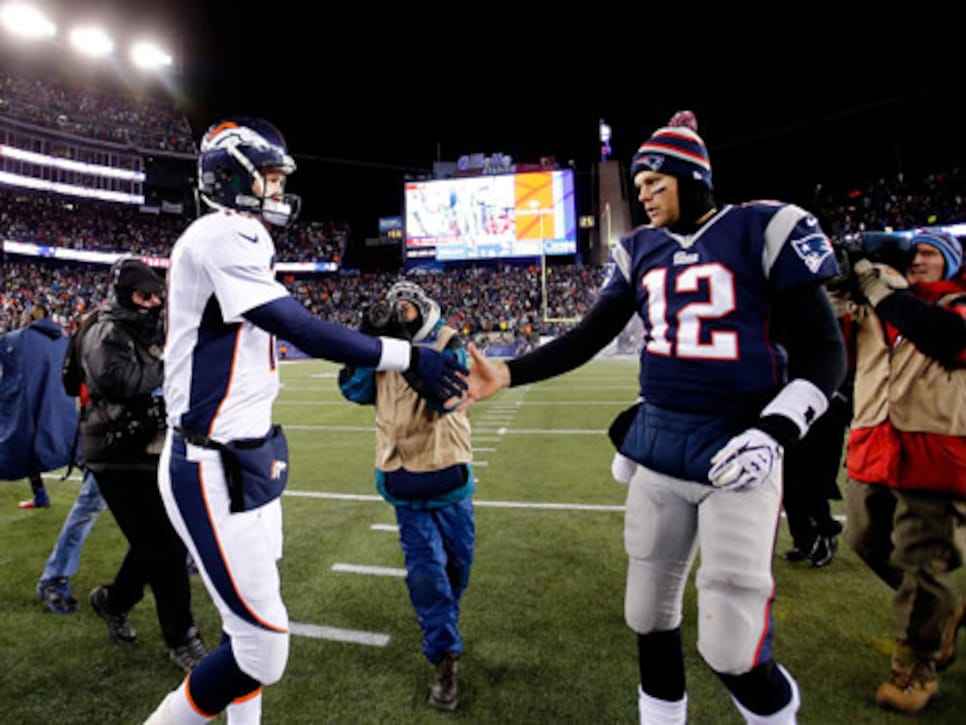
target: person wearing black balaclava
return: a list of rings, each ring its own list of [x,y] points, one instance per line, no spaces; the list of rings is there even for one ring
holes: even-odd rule
[[[80,442],[84,467],[95,473],[100,490],[130,546],[113,582],[93,589],[90,595],[91,608],[106,621],[111,638],[118,643],[134,643],[138,634],[128,619],[129,611],[143,598],[145,584],[152,586],[160,628],[172,660],[187,673],[206,653],[191,611],[189,574],[186,565],[186,549],[166,515],[157,484],[157,468],[165,429],[164,406],[160,393],[163,377],[162,281],[152,268],[137,259],[121,259],[112,268],[112,296],[81,341],[81,366],[90,397],[80,422]]]

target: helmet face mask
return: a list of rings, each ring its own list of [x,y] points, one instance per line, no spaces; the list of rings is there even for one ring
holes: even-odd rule
[[[267,223],[284,226],[295,220],[300,209],[300,199],[296,194],[285,193],[271,197],[265,197],[266,183],[264,174],[267,169],[277,170],[287,176],[296,169],[295,161],[289,154],[283,137],[276,127],[263,119],[239,118],[223,121],[211,127],[202,140],[198,161],[198,194],[207,206],[216,209],[232,209],[261,216]]]

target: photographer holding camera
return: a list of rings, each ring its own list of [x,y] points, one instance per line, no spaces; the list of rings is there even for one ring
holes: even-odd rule
[[[161,314],[163,282],[149,266],[136,259],[121,259],[112,267],[112,298],[100,309],[97,318],[83,336],[80,346],[81,367],[91,402],[84,407],[80,425],[80,442],[85,469],[94,473],[101,493],[130,546],[113,582],[90,591],[90,606],[107,624],[109,634],[116,643],[135,643],[138,634],[128,620],[128,613],[144,596],[144,584],[149,584],[154,594],[159,624],[172,661],[188,673],[207,652],[196,628],[191,608],[185,546],[171,524],[164,508],[157,482],[159,458],[166,428],[163,398],[159,395],[163,377],[162,352],[164,337]]]
[[[854,417],[848,441],[847,464],[848,475],[846,540],[864,562],[895,591],[894,608],[898,629],[889,678],[878,687],[875,699],[880,705],[909,714],[920,712],[939,691],[937,672],[950,664],[956,653],[956,636],[966,608],[956,591],[950,574],[962,565],[963,554],[955,535],[966,519],[966,346],[966,283],[961,272],[963,253],[959,240],[941,228],[918,229],[909,241],[904,270],[865,257],[854,261],[852,295],[856,333],[856,368],[854,394]],[[880,249],[896,251],[897,243],[887,241]]]
[[[448,402],[419,391],[419,381],[406,372],[378,371],[370,367],[344,367],[339,374],[341,394],[354,403],[376,405],[375,483],[379,492],[395,509],[407,573],[406,581],[423,637],[422,654],[436,667],[427,702],[441,710],[454,710],[458,704],[458,675],[463,642],[458,626],[461,598],[467,587],[474,554],[475,526],[472,496],[474,485],[470,424],[466,413],[454,411]],[[374,335],[390,336],[433,346],[465,365],[466,353],[456,331],[441,320],[439,306],[416,284],[403,280],[393,285],[384,299],[364,310],[359,331]]]

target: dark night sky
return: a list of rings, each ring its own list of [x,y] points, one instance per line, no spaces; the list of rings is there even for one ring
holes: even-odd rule
[[[688,27],[643,13],[632,19],[613,14],[581,17],[582,6],[550,17],[524,8],[509,16],[490,4],[485,18],[468,6],[435,11],[364,4],[353,18],[318,2],[253,5],[195,0],[91,2],[76,0],[67,6],[93,5],[124,14],[129,23],[165,27],[182,59],[181,94],[197,134],[225,115],[240,113],[264,116],[281,127],[300,166],[290,185],[303,196],[308,215],[369,220],[363,234],[374,234],[377,217],[400,212],[403,173],[430,169],[438,151],[445,161],[470,153],[505,153],[524,163],[548,154],[573,165],[584,179],[598,156],[597,119],[604,117],[613,129],[615,157],[626,161],[640,142],[681,107],[694,110],[711,155],[719,202],[773,197],[804,202],[817,183],[844,184],[906,170],[909,175],[961,165],[966,154],[964,65],[954,43],[937,36],[943,17],[922,13],[930,33],[917,32],[918,16],[849,22],[841,15],[803,14],[815,24],[805,27],[790,7],[788,17],[759,19],[754,30],[735,14]]]

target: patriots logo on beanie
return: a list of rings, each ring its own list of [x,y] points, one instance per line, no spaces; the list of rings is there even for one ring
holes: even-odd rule
[[[690,178],[706,186],[709,190],[713,189],[711,164],[709,155],[704,142],[697,132],[697,122],[693,113],[689,111],[679,111],[672,118],[667,126],[657,129],[639,148],[633,158],[631,169],[632,178],[642,171],[647,170],[658,172],[682,178]]]

